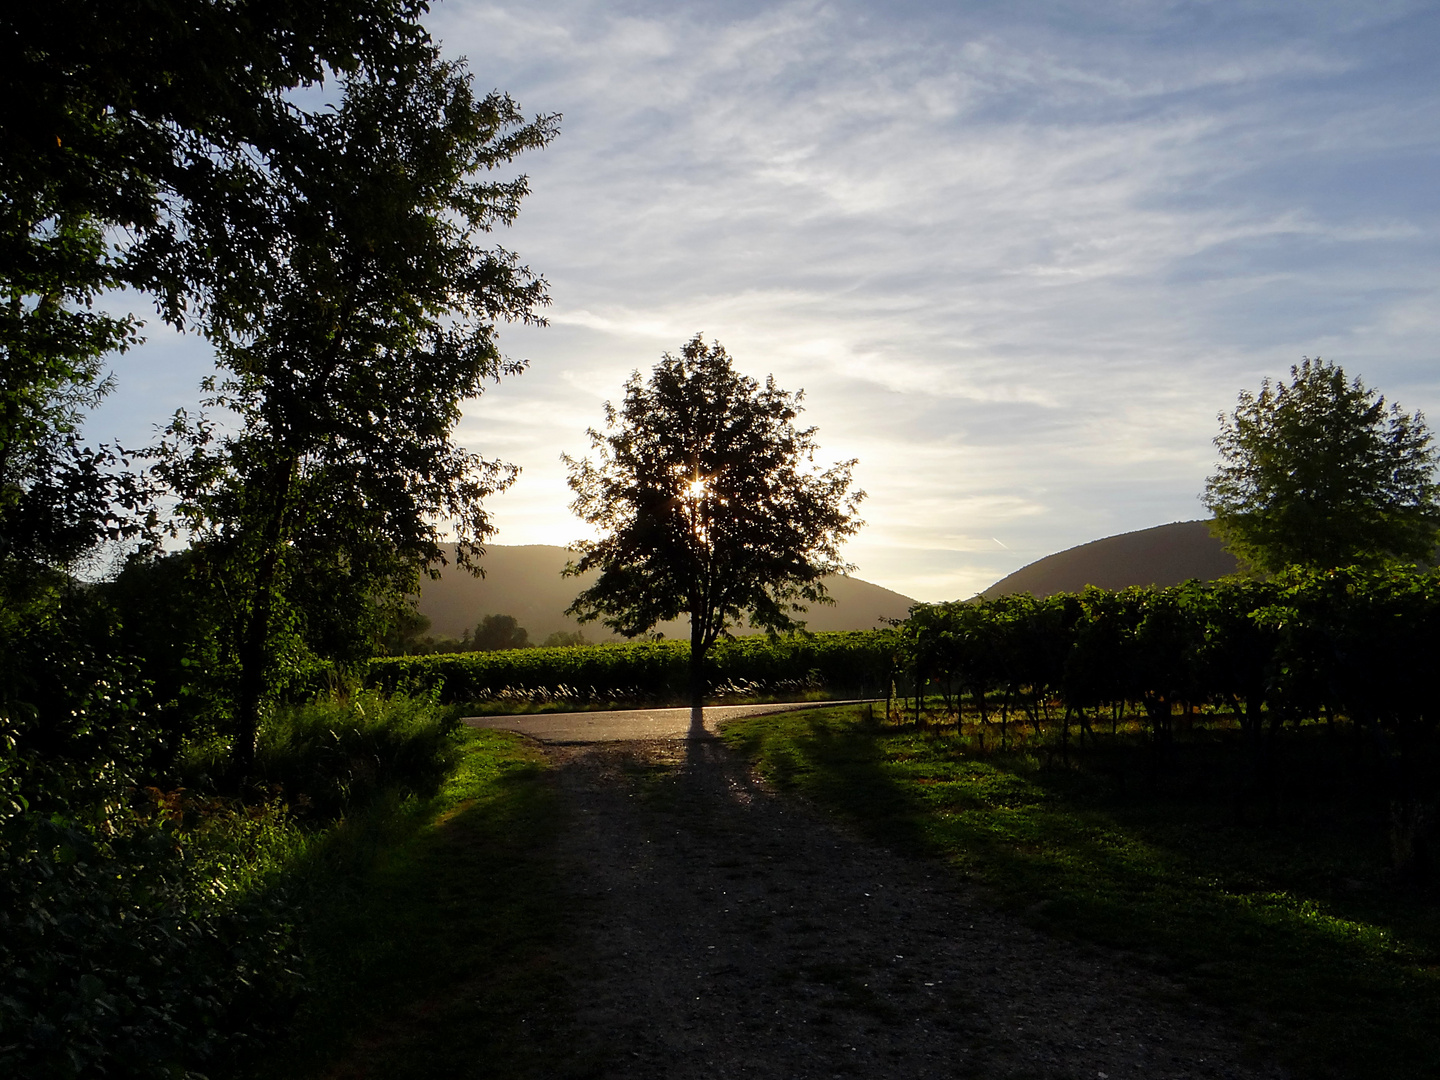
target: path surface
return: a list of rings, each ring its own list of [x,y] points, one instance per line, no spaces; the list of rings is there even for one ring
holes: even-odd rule
[[[853,701],[820,701],[816,702],[723,706],[708,706],[703,711],[703,725],[695,725],[691,708],[672,708],[476,717],[465,717],[463,723],[473,727],[516,731],[548,744],[581,744],[636,740],[714,738],[721,723],[736,718],[858,703]]]
[[[577,1004],[576,1052],[603,1063],[596,1076],[645,1080],[976,1077],[981,1078],[1090,1078],[1096,1080],[1284,1077],[1256,1062],[1215,1011],[1194,1002],[1180,986],[1122,956],[1047,937],[1001,911],[942,864],[898,856],[851,837],[824,815],[795,799],[767,791],[717,740],[672,740],[547,747],[570,825],[560,844],[561,868],[573,888],[574,947],[567,980]]]

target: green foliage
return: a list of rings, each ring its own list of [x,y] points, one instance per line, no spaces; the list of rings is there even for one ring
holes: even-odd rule
[[[494,651],[527,648],[529,644],[529,635],[525,628],[521,627],[514,616],[499,614],[492,614],[484,617],[469,637],[468,644],[470,649],[477,651]]]
[[[32,817],[23,832],[12,826],[0,851],[0,1040],[0,1069],[15,1077],[74,1077],[107,1074],[135,1077],[197,1076],[249,1053],[282,1028],[299,988],[292,913],[283,895],[254,891],[230,893],[239,860],[208,837],[192,851],[183,835],[165,825],[138,824],[103,842],[90,832]]]
[[[1437,455],[1421,413],[1407,414],[1356,379],[1348,383],[1342,367],[1308,358],[1292,369],[1290,383],[1264,381],[1258,397],[1243,391],[1234,414],[1219,417],[1223,428],[1215,440],[1222,462],[1207,482],[1204,503],[1215,515],[1215,528],[1230,550],[1264,572],[1274,573],[1292,564],[1324,569],[1355,564],[1373,564],[1388,558],[1426,560],[1434,553],[1440,516],[1440,490],[1435,481]]]
[[[115,451],[81,449],[73,439],[80,418],[104,393],[103,356],[139,343],[139,320],[96,309],[101,294],[123,285],[151,294],[165,319],[178,326],[193,318],[225,271],[216,256],[228,245],[253,242],[245,213],[218,223],[211,212],[222,192],[251,192],[267,167],[298,152],[292,91],[340,72],[393,70],[425,40],[418,18],[425,6],[408,0],[296,0],[278,14],[270,0],[183,0],[159,5],[142,0],[61,0],[42,6],[5,6],[0,13],[0,555],[63,561],[114,524],[112,502],[142,495],[142,486],[113,471]]]
[[[254,784],[273,792],[304,818],[326,822],[374,802],[382,793],[425,798],[434,794],[454,760],[456,722],[430,698],[383,694],[373,690],[359,690],[352,693],[324,695],[309,703],[277,706],[262,723],[252,777]],[[182,774],[201,784],[224,776],[230,767],[228,748],[222,739],[195,748],[182,765]]]
[[[510,252],[480,248],[476,236],[514,221],[526,180],[491,181],[484,175],[554,137],[554,118],[526,121],[504,94],[474,98],[469,72],[427,45],[396,70],[352,75],[338,109],[306,115],[294,135],[299,153],[276,161],[264,176],[263,213],[248,222],[260,239],[250,246],[227,245],[217,257],[223,273],[210,298],[205,325],[230,376],[212,387],[207,406],[232,413],[233,430],[222,435],[211,419],[177,415],[156,454],[156,472],[178,496],[177,515],[200,546],[202,563],[227,595],[229,616],[221,631],[237,665],[235,754],[242,773],[251,760],[261,707],[291,639],[327,657],[344,660],[367,655],[384,631],[384,613],[404,604],[423,567],[439,558],[442,526],[458,537],[458,559],[465,566],[490,531],[483,500],[509,483],[514,471],[456,446],[452,437],[462,401],[478,396],[487,381],[518,369],[498,353],[493,326],[500,319],[536,321],[546,288]],[[225,223],[254,209],[254,191],[217,192],[211,211]]]
[[[0,800],[0,821],[26,807],[43,814],[59,814],[91,824],[101,823],[123,804],[127,791],[142,782],[156,757],[163,754],[169,738],[152,716],[150,694],[134,660],[116,647],[114,612],[90,589],[57,572],[31,567],[22,575],[12,567],[0,567],[12,575],[2,583],[9,602],[0,606],[0,777],[9,789],[8,799]]]
[[[793,629],[805,603],[826,602],[823,576],[852,569],[840,558],[840,544],[863,525],[854,515],[864,492],[850,492],[853,459],[820,471],[808,465],[816,453],[815,428],[795,428],[802,397],[737,373],[719,342],[707,347],[698,333],[676,357],[666,353],[646,382],[636,372],[627,383],[622,408],[605,407],[608,433],[588,432],[598,461],[566,459],[576,514],[601,532],[601,539],[577,544],[581,557],[566,568],[572,576],[599,569],[601,575],[568,609],[583,622],[596,619],[629,638],[648,632],[659,622],[687,613],[691,623],[692,699],[697,705],[703,692],[703,660],[708,651],[741,617],[772,632]]]
[[[592,700],[677,700],[689,690],[690,645],[680,640],[529,649],[500,652],[378,658],[370,662],[368,681],[384,688],[413,687],[437,691],[446,702],[480,702],[506,691],[550,694],[581,702]],[[706,677],[709,687],[766,693],[812,685],[829,687],[832,691],[882,692],[888,680],[896,647],[895,635],[888,630],[820,633],[771,638],[760,635],[722,640],[706,657]]]
[[[1267,800],[1271,820],[1277,813],[1282,733],[1311,719],[1348,717],[1376,749],[1386,780],[1395,871],[1424,886],[1437,881],[1440,836],[1434,831],[1440,788],[1427,764],[1437,753],[1437,718],[1430,663],[1440,648],[1440,576],[1394,566],[1321,571],[1293,569],[1269,581],[1239,580],[1112,593],[1090,588],[1083,594],[918,606],[902,630],[903,664],[917,687],[937,686],[952,717],[960,712],[960,693],[968,693],[979,714],[982,740],[999,701],[1002,744],[1010,737],[1002,719],[1014,711],[1025,717],[1035,731],[1058,727],[1061,753],[1068,753],[1072,727],[1092,736],[1103,706],[1118,714],[1128,702],[1143,706],[1157,749],[1169,745],[1177,724],[1189,723],[1196,708],[1232,709],[1247,737],[1244,748],[1256,795]]]
[[[259,767],[269,798],[251,804],[212,795],[215,768],[226,763],[225,745],[195,746],[181,761],[183,786],[112,792],[129,800],[107,806],[101,829],[34,814],[12,815],[0,838],[0,1062],[15,1076],[84,1076],[106,1067],[126,1076],[228,1075],[286,1026],[314,969],[301,955],[301,939],[331,900],[333,835],[338,817],[382,818],[437,793],[457,760],[455,724],[431,700],[390,697],[364,691],[277,711],[262,733]]]
[[[556,631],[549,634],[541,644],[541,647],[550,648],[580,647],[590,644],[583,631]]]

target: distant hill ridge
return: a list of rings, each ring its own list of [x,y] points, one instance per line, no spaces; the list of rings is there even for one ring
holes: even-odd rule
[[[1173,523],[1096,540],[1037,560],[995,583],[979,595],[988,598],[1020,593],[1043,597],[1059,592],[1080,592],[1088,585],[1109,589],[1121,589],[1132,586],[1170,586],[1192,579],[1210,581],[1236,572],[1238,562],[1209,531],[1209,522],[1197,520]]]
[[[448,565],[437,580],[423,582],[417,606],[431,621],[434,634],[458,638],[490,613],[512,615],[537,644],[554,632],[582,630],[592,641],[608,640],[614,636],[599,624],[580,625],[563,611],[595,578],[568,579],[559,575],[571,556],[565,548],[552,545],[488,545],[482,561],[487,577],[479,579]],[[1237,562],[1210,533],[1208,521],[1185,521],[1107,537],[1047,556],[1012,573],[980,593],[987,598],[1023,592],[1042,597],[1059,592],[1080,592],[1088,585],[1109,589],[1151,585],[1168,586],[1192,579],[1211,580],[1236,572]],[[825,582],[836,603],[832,606],[816,605],[804,616],[808,629],[817,631],[867,629],[885,624],[886,619],[904,619],[916,600],[854,577],[830,577]],[[668,638],[687,636],[688,625],[684,620],[663,624],[656,628]]]
[[[582,630],[591,641],[609,640],[615,635],[597,623],[581,625],[563,613],[577,595],[596,579],[595,573],[578,579],[561,577],[561,571],[572,556],[566,548],[552,545],[488,545],[481,563],[487,576],[479,579],[450,565],[442,569],[439,580],[423,580],[417,608],[431,620],[431,633],[458,638],[488,614],[513,615],[536,644],[555,632]],[[853,577],[831,576],[824,580],[835,605],[815,605],[802,618],[811,631],[872,629],[890,618],[905,618],[916,600]],[[656,628],[668,638],[688,637],[688,620],[662,624]]]

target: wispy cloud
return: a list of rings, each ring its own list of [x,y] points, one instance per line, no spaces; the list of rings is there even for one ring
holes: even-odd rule
[[[807,390],[808,417],[835,458],[859,456],[868,527],[850,546],[861,575],[926,599],[971,594],[1033,557],[1114,532],[1197,515],[1217,414],[1263,375],[1282,373],[1305,352],[1334,358],[1408,406],[1440,411],[1435,347],[1440,273],[1440,82],[1433,64],[1440,14],[1432,3],[1195,3],[1173,0],[981,4],[473,2],[446,0],[432,21],[450,53],[469,55],[479,84],[507,89],[529,110],[565,113],[560,140],[521,162],[534,187],[516,228],[501,239],[552,282],[551,327],[506,329],[503,344],[533,365],[470,408],[462,434],[477,448],[523,465],[522,480],[494,504],[502,542],[551,542],[577,536],[558,454],[585,452],[584,432],[627,377],[700,330],[723,341],[743,369]]]

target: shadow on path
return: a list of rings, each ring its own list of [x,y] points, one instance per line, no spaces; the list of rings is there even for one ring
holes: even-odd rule
[[[990,906],[940,863],[898,856],[852,838],[807,805],[764,790],[717,739],[551,748],[561,802],[570,825],[559,841],[560,871],[573,890],[578,958],[569,980],[577,989],[578,1027],[602,1046],[600,1076],[643,1078],[1046,1077],[1244,1078],[1283,1075],[1251,1065],[1216,1013],[1191,1001],[1179,986],[1107,953],[1043,936]]]

